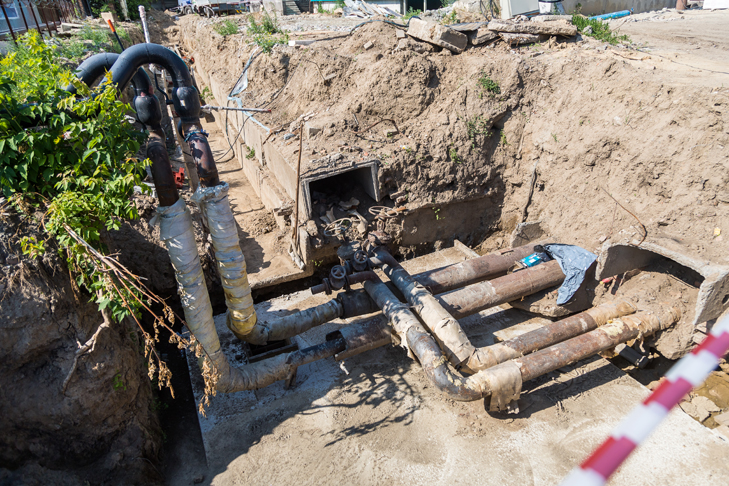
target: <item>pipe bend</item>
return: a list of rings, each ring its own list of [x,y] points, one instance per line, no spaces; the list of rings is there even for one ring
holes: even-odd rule
[[[114,53],[99,53],[90,57],[81,63],[77,68],[75,73],[78,78],[87,85],[90,86],[112,68],[114,64],[121,55]],[[143,92],[151,94],[153,93],[151,81],[144,69],[137,69],[132,78],[131,82],[138,96]],[[69,84],[65,89],[69,92],[75,94],[77,90],[73,84]]]
[[[122,53],[114,64],[110,72],[113,80],[120,90],[125,88],[131,80],[136,70],[146,64],[156,64],[162,67],[173,75],[173,85],[172,98],[176,112],[184,123],[193,123],[199,121],[200,109],[200,102],[198,93],[193,85],[192,78],[185,62],[171,50],[158,44],[145,43],[135,45],[127,49]]]
[[[125,50],[118,58],[111,71],[113,81],[123,89],[132,79],[135,70],[145,64],[157,64],[173,74],[173,84],[175,88],[186,86],[193,86],[192,79],[186,64],[182,59],[171,50],[161,45],[149,43],[145,43],[132,46]]]

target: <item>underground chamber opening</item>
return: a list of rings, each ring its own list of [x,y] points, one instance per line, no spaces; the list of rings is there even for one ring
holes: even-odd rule
[[[333,215],[335,219],[348,218],[354,216],[353,211],[366,218],[369,208],[378,204],[379,195],[376,168],[368,166],[343,172],[327,177],[304,181],[305,198],[307,205],[306,209],[310,219],[314,219],[319,224],[326,223]]]

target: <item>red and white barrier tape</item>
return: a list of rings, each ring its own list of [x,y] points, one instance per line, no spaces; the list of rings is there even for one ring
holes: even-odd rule
[[[632,452],[636,448],[649,437],[671,410],[693,388],[703,383],[718,364],[722,356],[729,351],[729,315],[717,322],[705,340],[690,353],[677,362],[665,375],[665,379],[644,402],[635,408],[613,431],[609,438],[584,462],[564,479],[560,486],[602,486]]]

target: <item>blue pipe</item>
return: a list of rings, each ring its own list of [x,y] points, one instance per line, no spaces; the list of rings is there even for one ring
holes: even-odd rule
[[[631,14],[633,10],[626,10],[595,16],[590,17],[590,19],[598,20],[602,20],[615,19],[627,16]]]

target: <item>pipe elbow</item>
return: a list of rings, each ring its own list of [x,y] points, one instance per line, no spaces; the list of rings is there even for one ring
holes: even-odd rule
[[[86,85],[90,86],[108,71],[110,71],[121,55],[114,53],[99,53],[88,58],[79,65],[76,70],[76,76]],[[138,69],[132,75],[131,82],[138,97],[143,92],[150,94],[153,93],[151,82],[146,72],[142,69]],[[73,84],[69,84],[65,89],[71,93],[76,94],[76,89]]]

